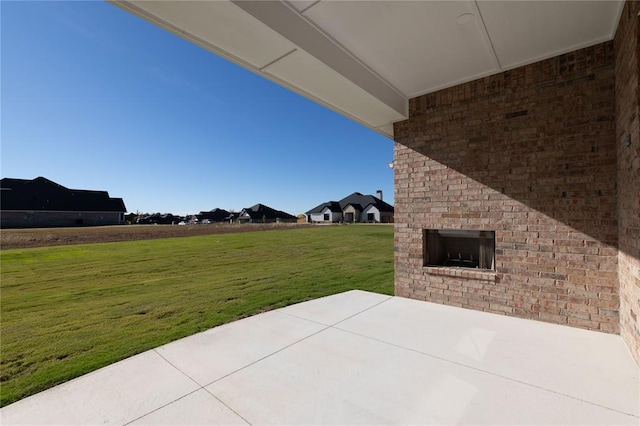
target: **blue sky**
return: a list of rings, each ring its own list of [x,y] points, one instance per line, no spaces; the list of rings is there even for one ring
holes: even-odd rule
[[[19,2],[1,1],[1,176],[30,179],[41,175],[69,188],[107,190],[112,197],[122,197],[129,211],[191,213],[218,208],[239,210],[259,202],[293,214],[302,213],[325,201],[337,200],[356,191],[371,195],[381,188],[386,202],[393,203],[393,171],[386,166],[393,158],[393,142],[385,137],[107,3],[92,1],[68,2]]]

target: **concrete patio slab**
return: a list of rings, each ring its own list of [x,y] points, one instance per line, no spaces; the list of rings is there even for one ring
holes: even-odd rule
[[[137,426],[147,425],[151,426],[158,425],[247,425],[248,423],[204,389],[200,389],[194,392],[135,421],[129,424]]]
[[[546,424],[560,421],[564,424],[638,424],[638,419],[569,397],[411,351],[334,329],[328,329],[301,342],[297,345],[207,387],[210,392],[238,411],[251,425],[270,424],[366,424],[370,425],[391,424]]]
[[[0,409],[0,423],[6,424],[450,424],[640,424],[640,374],[620,337],[616,336],[358,291],[351,291],[247,318],[163,346],[115,364]]]
[[[279,309],[280,311],[289,315],[323,324],[328,326],[333,325],[373,307],[391,298],[393,296],[355,290],[353,290],[331,296],[330,302],[328,298],[321,298]]]
[[[211,329],[157,348],[156,352],[177,368],[202,386],[206,385],[218,379],[282,349],[325,328],[324,326],[308,321],[292,317],[277,311],[271,311]]]
[[[407,299],[395,298],[381,305],[371,312],[367,311],[336,326],[347,331],[460,364],[526,383],[640,417],[640,395],[637,374],[635,380],[629,380],[629,372],[635,368],[634,362],[619,336],[541,322],[516,318]]]
[[[173,367],[152,350],[111,365],[2,408],[0,412],[0,424],[49,425],[82,425],[105,424],[120,425],[142,416],[197,390],[199,386],[192,380]]]

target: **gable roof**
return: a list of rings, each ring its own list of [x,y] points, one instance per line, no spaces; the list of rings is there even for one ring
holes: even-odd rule
[[[342,209],[339,203],[334,201],[333,201],[326,203],[325,207],[329,209],[332,212],[337,213],[341,213],[342,211]]]
[[[363,210],[362,206],[360,204],[354,203],[348,203],[344,206],[344,210],[345,210],[350,206],[354,208],[356,210]]]
[[[306,212],[307,215],[314,214],[319,214],[328,206],[332,212],[340,212],[345,210],[350,205],[356,209],[361,211],[370,205],[374,205],[380,212],[394,212],[394,207],[387,203],[372,195],[364,195],[358,192],[354,192],[338,202],[334,201],[325,202]]]
[[[218,222],[220,221],[224,221],[230,216],[230,212],[220,208],[216,208],[209,211],[201,211],[196,217],[200,220],[206,219],[211,220]]]
[[[251,207],[243,209],[240,215],[248,215],[252,219],[256,220],[267,219],[296,219],[296,217],[288,213],[282,211],[276,210],[268,206],[259,203]]]
[[[330,211],[336,213],[342,212],[343,209],[337,201],[328,201],[330,202],[323,203],[307,212],[306,213],[307,215],[314,214],[320,214],[325,208],[329,208]]]
[[[127,212],[122,198],[111,198],[107,191],[80,190],[67,188],[43,177],[38,177],[32,180],[8,178],[0,180],[0,210],[29,211],[77,211],[88,212],[92,211],[103,212]]]
[[[324,208],[328,205],[330,204],[330,202],[326,202],[321,204],[306,212],[305,214],[309,215],[312,214],[317,214],[321,213]]]
[[[387,203],[372,195],[364,195],[358,192],[355,192],[339,201],[340,206],[344,210],[348,205],[352,205],[352,206],[361,210],[372,204],[381,212],[394,212],[394,207]]]

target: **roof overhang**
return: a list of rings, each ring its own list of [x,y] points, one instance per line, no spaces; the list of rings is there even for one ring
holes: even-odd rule
[[[296,92],[359,122],[389,137],[393,137],[393,123],[408,118],[408,99],[613,39],[625,0],[595,1],[319,1],[243,0],[219,1],[112,1],[112,3]]]

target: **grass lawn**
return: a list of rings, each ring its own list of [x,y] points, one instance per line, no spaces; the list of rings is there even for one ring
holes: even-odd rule
[[[11,250],[0,251],[1,270],[0,291],[0,405],[4,405],[114,362],[165,343],[209,328],[263,311],[351,289],[359,289],[389,294],[393,293],[393,226],[351,225],[166,239]]]

